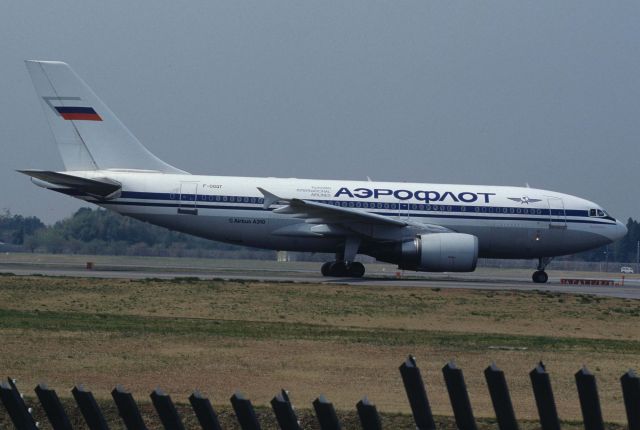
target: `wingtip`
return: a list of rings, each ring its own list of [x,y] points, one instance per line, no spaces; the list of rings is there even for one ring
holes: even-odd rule
[[[40,172],[44,172],[43,170],[37,169],[16,169],[15,171],[23,174],[30,175],[30,174]]]
[[[48,60],[40,60],[30,59],[26,59],[23,61],[27,64],[51,64],[68,65],[68,64],[62,61],[54,60],[56,61]]]

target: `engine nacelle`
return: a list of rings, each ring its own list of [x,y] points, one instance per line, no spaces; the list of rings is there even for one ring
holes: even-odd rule
[[[478,237],[469,234],[457,233],[435,233],[431,234],[418,235],[415,239],[401,243],[401,259],[398,264],[401,269],[432,272],[470,272],[475,270],[478,256]]]

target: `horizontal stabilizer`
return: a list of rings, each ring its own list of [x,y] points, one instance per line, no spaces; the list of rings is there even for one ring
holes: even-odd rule
[[[74,190],[96,197],[104,199],[116,198],[121,190],[121,184],[109,178],[98,178],[90,179],[52,171],[34,170],[17,170],[19,172],[41,181],[46,184],[37,184],[47,188],[51,188],[56,186]]]

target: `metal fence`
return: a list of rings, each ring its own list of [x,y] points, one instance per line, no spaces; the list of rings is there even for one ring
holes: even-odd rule
[[[424,382],[414,357],[410,355],[399,368],[416,428],[422,430],[436,428]],[[442,369],[457,428],[464,430],[476,430],[477,426],[462,370],[450,361]],[[504,372],[494,364],[485,369],[484,374],[498,425],[500,430],[518,430],[518,422],[514,412]],[[537,407],[541,429],[546,430],[560,430],[560,422],[549,376],[543,363],[539,363],[529,374]],[[604,430],[605,426],[599,400],[595,376],[584,367],[574,374],[585,430]],[[0,397],[16,429],[35,430],[38,426],[13,380],[8,377],[8,383],[0,384]],[[35,392],[45,414],[54,430],[72,430],[71,422],[55,391],[44,384],[38,384]],[[620,378],[629,430],[640,430],[640,379],[631,369]],[[90,430],[109,430],[108,424],[92,393],[82,386],[75,386],[71,391],[78,408]],[[121,419],[128,430],[147,430],[146,425],[132,395],[121,386],[116,386],[111,393]],[[163,427],[168,430],[184,430],[183,422],[170,396],[158,388],[149,395]],[[279,427],[283,430],[302,430],[287,391],[283,390],[271,400],[271,406]],[[193,411],[203,430],[222,430],[216,412],[208,399],[197,391],[188,398]],[[238,422],[242,430],[260,430],[261,426],[251,401],[239,393],[234,393],[230,400]],[[323,395],[312,402],[320,430],[338,430],[342,428],[333,405]],[[364,430],[382,430],[380,417],[375,405],[366,397],[356,404],[357,415]]]

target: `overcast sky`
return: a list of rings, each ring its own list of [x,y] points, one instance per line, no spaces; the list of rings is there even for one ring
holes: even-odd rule
[[[599,202],[617,218],[640,217],[640,2],[566,1],[327,1],[199,1],[177,2],[137,1],[4,1],[0,7],[0,209],[40,217],[49,223],[72,213],[79,205],[74,199],[38,188],[15,168],[64,169],[22,60],[27,59],[66,60],[149,149],[169,163],[196,174],[361,179],[404,181],[536,186],[576,195]]]

